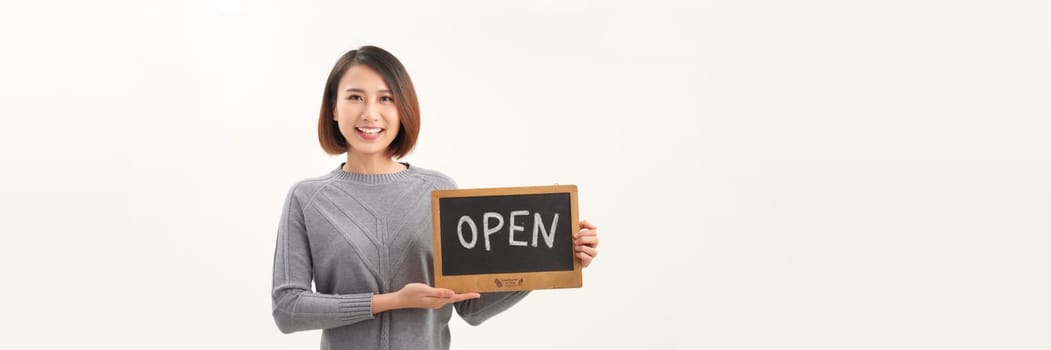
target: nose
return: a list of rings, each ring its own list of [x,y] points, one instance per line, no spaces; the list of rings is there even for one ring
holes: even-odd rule
[[[367,121],[374,121],[379,120],[378,113],[375,106],[375,103],[371,102],[366,102],[365,107],[362,111],[360,118]]]

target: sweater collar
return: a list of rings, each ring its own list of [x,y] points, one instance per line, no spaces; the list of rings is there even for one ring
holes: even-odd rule
[[[401,163],[406,165],[407,169],[395,173],[373,174],[367,174],[348,172],[343,170],[344,162],[330,173],[338,180],[372,185],[377,184],[384,184],[396,182],[410,177],[416,172],[416,168],[412,167],[409,163]]]

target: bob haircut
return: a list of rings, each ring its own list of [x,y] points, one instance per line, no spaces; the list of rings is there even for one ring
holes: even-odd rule
[[[340,80],[348,68],[358,64],[366,66],[378,73],[391,91],[398,112],[400,123],[398,134],[387,148],[388,155],[400,159],[413,149],[417,140],[420,126],[419,107],[415,89],[407,72],[401,62],[389,52],[378,47],[366,45],[346,53],[336,62],[329,75],[325,85],[318,123],[318,135],[321,146],[327,154],[336,155],[349,151],[349,145],[339,129],[338,124],[334,119],[336,102]]]

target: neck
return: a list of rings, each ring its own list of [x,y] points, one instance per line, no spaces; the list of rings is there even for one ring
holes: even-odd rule
[[[395,161],[391,158],[384,155],[376,154],[369,155],[365,154],[361,154],[354,152],[347,152],[347,161],[343,168],[344,171],[362,174],[382,174],[398,172],[407,169],[404,165]]]

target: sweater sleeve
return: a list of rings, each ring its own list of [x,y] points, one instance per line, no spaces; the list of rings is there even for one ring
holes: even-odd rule
[[[516,304],[527,295],[531,291],[519,291],[515,292],[482,293],[480,298],[473,299],[464,301],[454,304],[457,312],[469,325],[476,326]]]
[[[274,260],[272,299],[272,314],[277,326],[282,333],[289,333],[303,330],[333,328],[347,325],[374,318],[372,311],[372,293],[337,295],[316,293],[312,289],[313,267],[303,210],[295,194],[294,186],[286,198],[278,231]]]

